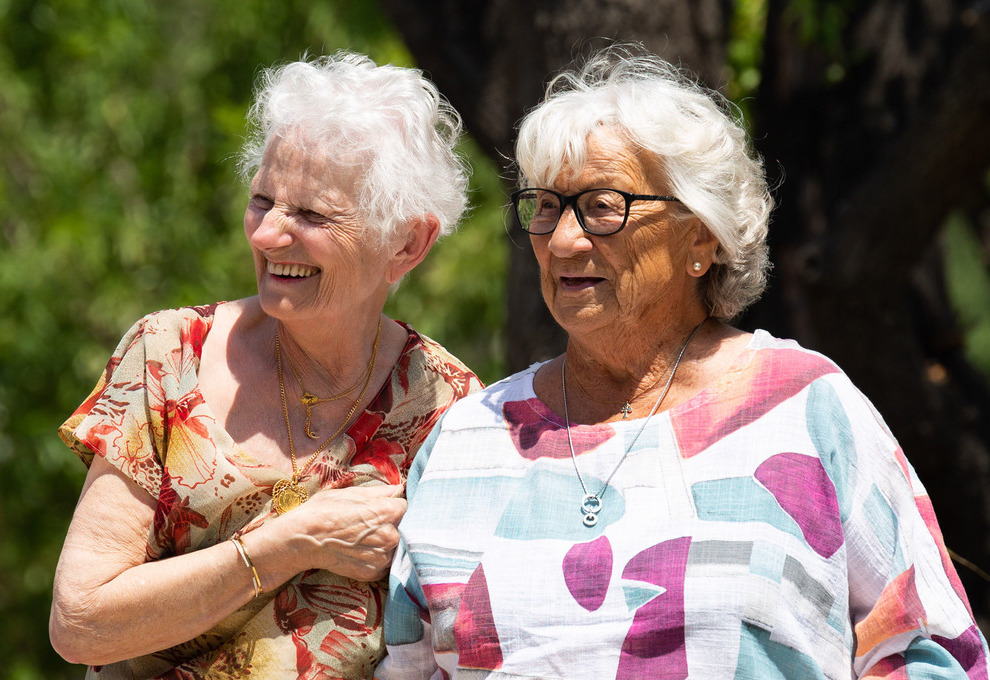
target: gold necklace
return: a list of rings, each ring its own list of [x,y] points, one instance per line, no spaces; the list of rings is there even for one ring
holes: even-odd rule
[[[309,391],[304,385],[300,374],[294,365],[288,353],[286,353],[285,358],[301,390],[302,394],[300,401],[306,409],[305,432],[308,437],[315,440],[320,434],[311,430],[311,420],[312,408],[317,405],[338,400],[353,392],[372,370],[374,364],[370,361],[363,374],[348,388],[339,394],[329,397],[321,398]]]
[[[301,467],[297,466],[297,460],[292,438],[283,378],[282,357],[278,328],[276,326],[275,341],[277,370],[282,408],[287,431],[293,473],[291,479],[282,479],[275,484],[272,491],[273,498],[272,507],[279,516],[299,506],[308,499],[308,491],[298,483],[301,476],[318,455],[322,451],[341,434],[362,401],[370,385],[379,348],[381,325],[381,318],[379,318],[369,370],[361,391],[344,420],[335,432],[320,445]]]

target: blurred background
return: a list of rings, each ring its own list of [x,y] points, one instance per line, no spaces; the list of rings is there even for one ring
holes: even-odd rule
[[[263,66],[343,49],[426,71],[464,117],[469,135],[462,148],[473,166],[472,209],[457,234],[441,242],[397,292],[386,310],[444,344],[489,382],[562,349],[562,338],[544,310],[527,242],[504,221],[515,122],[539,100],[547,75],[609,38],[640,41],[669,60],[684,64],[742,109],[773,181],[779,206],[771,230],[775,269],[770,291],[739,325],[797,339],[837,360],[884,415],[927,486],[983,631],[990,615],[990,189],[990,5],[987,0],[540,0],[341,0],[265,2],[258,0],[0,0],[0,655],[3,677],[13,680],[79,678],[85,669],[62,662],[48,645],[47,622],[54,568],[85,470],[59,440],[55,429],[87,395],[120,337],[137,318],[156,309],[245,297],[255,292],[253,266],[240,226],[247,195],[234,167],[254,78]]]

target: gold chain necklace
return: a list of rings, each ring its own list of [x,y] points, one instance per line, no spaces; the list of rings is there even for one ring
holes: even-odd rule
[[[370,361],[363,374],[348,388],[339,394],[329,397],[321,398],[309,391],[304,385],[300,374],[294,365],[288,353],[286,353],[285,358],[301,390],[302,394],[299,401],[306,407],[305,433],[311,439],[317,439],[320,434],[311,430],[311,417],[313,407],[320,404],[327,403],[343,398],[355,390],[362,380],[366,380],[366,374],[370,374],[374,363]]]
[[[344,420],[335,432],[320,445],[301,467],[297,466],[297,460],[292,437],[283,378],[282,357],[278,328],[276,326],[275,342],[277,371],[282,408],[287,432],[293,473],[291,479],[282,479],[275,484],[272,491],[273,497],[272,507],[279,516],[299,506],[308,499],[308,491],[299,484],[300,477],[320,453],[341,434],[362,401],[370,385],[379,348],[381,325],[381,318],[379,318],[369,370],[361,391]]]

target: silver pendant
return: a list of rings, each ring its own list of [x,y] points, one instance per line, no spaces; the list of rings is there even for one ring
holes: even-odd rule
[[[599,497],[594,494],[586,494],[582,500],[581,508],[583,512],[588,513],[597,514],[601,509],[602,503]]]
[[[581,509],[584,516],[583,522],[585,526],[592,527],[596,525],[598,521],[598,514],[602,508],[602,501],[596,494],[587,494],[582,498]]]

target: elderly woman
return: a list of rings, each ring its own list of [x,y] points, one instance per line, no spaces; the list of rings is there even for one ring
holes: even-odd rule
[[[87,678],[369,678],[383,652],[382,623],[386,572],[399,537],[395,526],[405,509],[401,486],[413,456],[444,409],[480,386],[472,373],[436,343],[381,313],[390,289],[425,257],[437,238],[453,229],[465,207],[466,170],[452,149],[461,129],[459,119],[418,71],[374,64],[359,55],[341,54],[266,71],[252,113],[258,130],[243,152],[243,169],[252,178],[244,225],[257,276],[258,296],[232,302],[154,313],[137,322],[121,341],[93,393],[60,429],[62,438],[90,468],[55,575],[50,637],[57,651],[69,661],[91,665]]]
[[[762,169],[726,104],[656,58],[613,49],[553,81],[544,102],[523,120],[516,149],[522,187],[512,195],[512,205],[539,261],[543,298],[569,338],[565,354],[516,374],[455,405],[432,432],[413,465],[386,613],[387,657],[376,678],[663,678],[667,679],[913,677],[987,678],[986,648],[941,540],[928,498],[899,447],[867,400],[829,359],[762,331],[746,334],[726,324],[762,292],[767,266],[765,241],[770,203]]]

